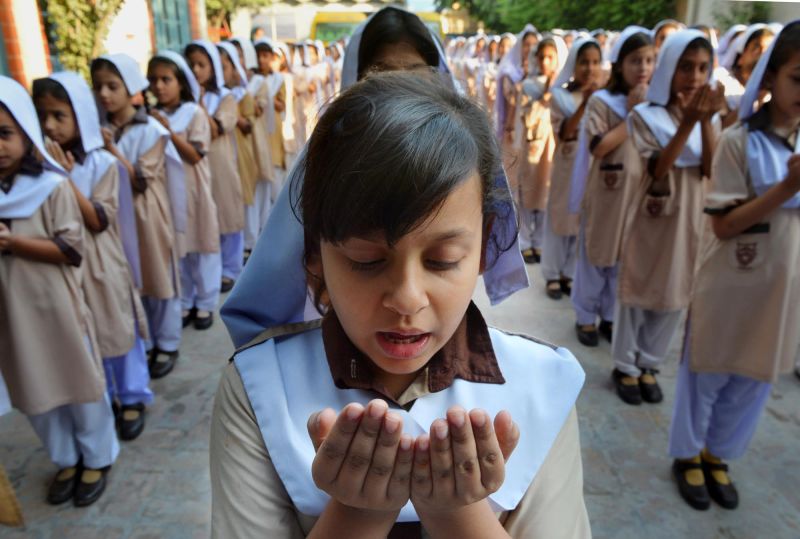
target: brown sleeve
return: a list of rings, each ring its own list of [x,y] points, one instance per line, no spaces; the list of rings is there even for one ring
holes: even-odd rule
[[[215,400],[211,424],[210,457],[210,468],[212,495],[211,533],[214,539],[249,537],[300,539],[304,537],[297,511],[277,473],[267,451],[257,422],[238,371],[233,362],[225,367]]]
[[[67,181],[62,181],[53,191],[45,202],[48,222],[48,227],[53,241],[73,266],[80,266],[84,252],[83,222],[78,203],[72,190]]]

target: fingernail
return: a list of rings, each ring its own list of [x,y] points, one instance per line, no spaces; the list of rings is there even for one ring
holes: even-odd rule
[[[448,435],[448,429],[447,424],[443,422],[444,423],[437,423],[434,427],[434,432],[438,440],[445,440]]]
[[[465,424],[465,420],[466,421],[464,412],[459,411],[453,414],[451,419],[454,426],[458,428],[462,428]]]
[[[368,412],[371,418],[376,419],[380,419],[385,414],[386,410],[385,406],[383,405],[381,400],[381,402],[373,402],[369,404],[369,408]]]
[[[387,433],[392,434],[397,431],[399,426],[399,422],[397,418],[388,414],[384,421],[384,429]]]
[[[486,421],[486,416],[485,412],[479,410],[475,417],[471,419],[473,423],[476,427],[482,427],[485,425]]]
[[[352,421],[356,421],[361,415],[362,411],[360,407],[355,405],[351,405],[353,406],[348,407],[346,414],[347,418]]]
[[[410,450],[412,445],[412,440],[409,438],[404,438],[406,437],[402,438],[400,442],[400,446],[401,450],[405,451],[409,451]]]
[[[429,447],[429,442],[428,438],[420,438],[418,442],[418,447],[420,451],[428,451]]]

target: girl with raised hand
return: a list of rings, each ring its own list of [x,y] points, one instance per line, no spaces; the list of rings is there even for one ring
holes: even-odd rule
[[[681,496],[695,509],[707,509],[712,499],[727,510],[738,506],[738,493],[728,474],[728,466],[723,460],[740,458],[746,452],[777,376],[792,370],[800,340],[800,279],[797,272],[800,262],[800,20],[787,25],[757,63],[742,98],[739,123],[723,132],[713,159],[710,190],[705,199],[705,212],[710,215],[711,227],[704,227],[677,384],[674,411],[670,430],[669,453],[675,459],[673,469]],[[759,92],[769,92],[771,99],[757,109]]]
[[[177,52],[163,51],[156,54],[148,64],[148,79],[150,83],[150,91],[156,98],[158,105],[149,113],[169,131],[171,140],[181,157],[186,180],[187,202],[187,225],[185,234],[179,234],[177,239],[181,255],[180,263],[182,326],[187,327],[191,322],[198,331],[208,329],[213,324],[213,314],[219,303],[222,268],[217,205],[214,200],[210,165],[207,157],[211,144],[211,129],[208,115],[200,102],[202,90],[186,61]]]
[[[689,304],[700,237],[703,226],[702,201],[720,126],[718,112],[723,106],[722,90],[709,84],[713,63],[713,49],[704,34],[697,30],[683,30],[668,37],[663,46],[644,103],[635,106],[628,116],[628,130],[641,157],[642,175],[631,204],[621,252],[617,303],[612,350],[615,366],[612,375],[619,397],[628,404],[657,403],[664,399],[655,376],[683,319],[683,313]]]
[[[305,234],[287,239],[280,221],[271,218],[264,233],[274,249],[301,248],[317,306],[325,313],[322,322],[274,326],[236,355],[226,371],[216,399],[212,429],[212,536],[251,536],[318,537],[335,533],[353,537],[381,537],[402,532],[435,537],[586,537],[590,534],[581,492],[581,465],[574,404],[584,375],[568,351],[488,328],[471,297],[479,275],[514,245],[512,200],[508,191],[494,188],[500,165],[497,143],[483,111],[434,74],[385,73],[368,76],[333,102],[320,119],[305,154],[303,184],[294,183],[295,206]],[[277,266],[261,277],[287,303],[295,303],[282,283],[295,277]]]
[[[273,165],[273,186],[271,190],[272,201],[274,202],[283,185],[289,165],[289,158],[284,139],[284,125],[287,115],[287,99],[292,95],[287,91],[286,80],[282,72],[282,56],[277,44],[267,39],[263,39],[256,42],[255,46],[260,74],[265,78],[269,100],[272,106],[265,111],[271,161]]]
[[[120,174],[121,165],[115,157],[105,150],[94,96],[83,78],[72,72],[60,72],[33,82],[33,97],[46,139],[45,143],[48,151],[70,175],[70,184],[80,207],[84,225],[83,287],[87,303],[94,318],[99,352],[103,359],[109,395],[115,409],[119,411],[120,435],[121,440],[133,440],[141,434],[145,426],[144,409],[153,400],[145,344],[142,335],[147,335],[147,320],[137,290],[137,283],[141,283],[139,255],[131,185],[126,173]]]
[[[134,205],[139,243],[142,275],[141,294],[149,325],[150,378],[160,378],[171,372],[178,357],[181,338],[181,308],[179,284],[179,248],[176,236],[186,230],[186,199],[185,182],[181,160],[170,139],[169,132],[156,120],[149,115],[144,105],[134,105],[134,98],[150,86],[134,59],[124,54],[112,54],[94,59],[91,64],[91,73],[94,92],[105,116],[102,131],[106,149],[122,163],[126,170],[134,192]]]
[[[626,119],[632,108],[644,100],[655,65],[655,54],[648,31],[642,27],[632,26],[625,29],[615,43],[610,55],[612,66],[610,80],[605,89],[595,92],[588,103],[571,178],[570,214],[580,214],[581,224],[577,250],[577,266],[572,294],[572,301],[576,315],[578,338],[586,346],[597,346],[601,335],[611,343],[612,337],[615,305],[617,298],[617,273],[624,226],[629,213],[629,207],[642,173],[639,155],[628,132]]]
[[[579,125],[585,113],[587,102],[600,83],[602,58],[600,46],[595,40],[581,38],[573,44],[564,66],[551,87],[550,118],[555,145],[546,215],[543,220],[543,237],[542,272],[546,282],[546,293],[553,299],[560,299],[563,294],[570,294],[575,268],[575,248],[578,231],[578,220],[567,209],[570,185],[569,181],[575,160]]]
[[[112,410],[107,396],[102,363],[94,333],[93,319],[84,299],[81,266],[84,254],[83,228],[81,210],[63,169],[46,151],[35,109],[27,91],[13,79],[0,76],[0,351],[0,369],[8,389],[11,404],[26,415],[53,462],[59,469],[48,490],[47,499],[50,504],[60,504],[73,499],[77,506],[93,504],[105,490],[107,472],[115,461],[119,451]]]
[[[241,180],[237,164],[236,135],[239,117],[236,97],[225,87],[222,63],[219,51],[215,45],[205,40],[195,40],[185,48],[184,54],[201,88],[201,104],[208,114],[212,140],[208,155],[211,172],[213,197],[217,205],[222,263],[221,292],[225,293],[231,290],[241,271],[244,251],[244,207]]]

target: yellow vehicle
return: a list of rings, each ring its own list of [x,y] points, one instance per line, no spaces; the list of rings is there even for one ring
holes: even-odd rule
[[[368,18],[371,13],[365,12],[332,12],[320,11],[315,15],[310,28],[310,38],[328,43],[350,35],[358,25]],[[441,39],[444,38],[440,14],[435,12],[419,12],[417,14],[428,28]]]

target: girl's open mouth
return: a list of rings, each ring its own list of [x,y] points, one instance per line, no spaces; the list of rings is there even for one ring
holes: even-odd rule
[[[418,356],[425,347],[429,340],[431,333],[424,333],[408,334],[389,332],[379,332],[376,334],[378,344],[386,355],[400,359],[409,359]]]

